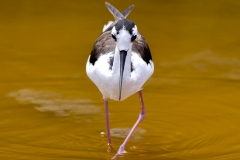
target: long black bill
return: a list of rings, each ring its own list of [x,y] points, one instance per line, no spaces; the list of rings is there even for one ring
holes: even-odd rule
[[[122,84],[123,75],[125,63],[126,58],[127,54],[127,51],[122,51],[124,50],[120,51],[120,72],[119,87],[119,100],[121,100],[121,96]]]

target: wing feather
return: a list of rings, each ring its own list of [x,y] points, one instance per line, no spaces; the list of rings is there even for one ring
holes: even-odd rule
[[[149,64],[152,59],[151,53],[148,45],[146,41],[142,35],[140,34],[138,34],[137,37],[133,43],[132,50],[140,55],[147,64]]]
[[[116,44],[113,38],[112,39],[111,31],[105,31],[107,32],[103,32],[97,39],[94,44],[92,49],[91,54],[89,61],[91,63],[94,65],[96,61],[100,56],[100,55],[112,52],[114,53],[115,51]]]

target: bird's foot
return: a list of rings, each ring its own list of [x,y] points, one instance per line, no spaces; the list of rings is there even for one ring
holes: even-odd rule
[[[117,158],[127,152],[124,150],[124,146],[120,146],[117,153],[116,154],[111,160],[116,160]]]
[[[115,151],[114,150],[114,149],[111,144],[108,144],[107,152]]]
[[[127,152],[124,150],[124,146],[120,146],[117,153],[118,155],[122,155],[122,154]]]

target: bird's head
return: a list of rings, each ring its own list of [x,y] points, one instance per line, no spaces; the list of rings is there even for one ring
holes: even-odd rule
[[[120,70],[119,89],[119,100],[121,100],[121,96],[122,84],[123,74],[125,63],[126,57],[129,50],[130,49],[131,51],[132,45],[137,36],[138,32],[137,27],[133,21],[125,19],[120,19],[112,29],[111,34],[112,34],[112,38],[115,40],[117,49],[119,50],[120,56]]]
[[[112,38],[115,40],[117,47],[119,50],[120,51],[128,51],[131,47],[134,40],[136,39],[137,35],[138,32],[137,27],[133,21],[125,19],[122,19],[121,21],[120,19],[112,29],[111,35],[112,33]]]

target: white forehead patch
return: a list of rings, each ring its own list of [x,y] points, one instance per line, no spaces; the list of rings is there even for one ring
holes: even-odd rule
[[[132,37],[129,32],[129,31],[126,30],[124,26],[123,28],[119,30],[119,34],[116,35],[117,40],[116,43],[119,50],[125,50],[125,51],[129,50],[129,49],[131,45],[131,37]]]
[[[136,34],[138,33],[137,26],[135,25],[132,30],[132,34],[134,35],[138,35]]]
[[[112,30],[111,34],[113,35],[117,35],[117,31],[115,27],[115,25],[112,29]]]

